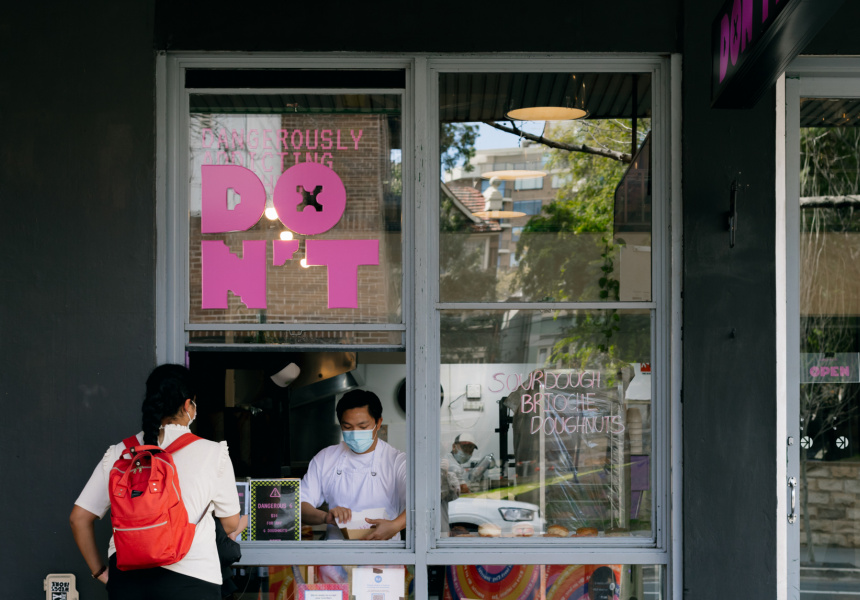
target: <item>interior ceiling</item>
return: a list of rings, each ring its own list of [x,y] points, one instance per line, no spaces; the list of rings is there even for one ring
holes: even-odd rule
[[[439,80],[440,98],[440,117],[443,122],[467,122],[506,120],[505,113],[512,108],[528,106],[564,106],[575,105],[586,110],[588,119],[631,118],[634,104],[633,98],[635,89],[637,118],[651,117],[651,78],[649,74],[609,73],[442,73]],[[401,109],[398,94],[260,94],[241,92],[237,93],[192,93],[190,98],[191,113],[238,114],[331,113],[399,114]]]
[[[833,127],[844,126],[851,127],[860,125],[860,99],[807,98],[801,100],[800,113],[801,127]]]
[[[632,118],[634,87],[636,91],[636,111],[638,119],[651,117],[651,95],[650,74],[600,73],[488,73],[484,74],[464,73],[442,73],[440,77],[440,114],[442,122],[468,122],[506,120],[505,113],[513,108],[532,106],[575,106],[586,109],[588,119],[620,118]]]

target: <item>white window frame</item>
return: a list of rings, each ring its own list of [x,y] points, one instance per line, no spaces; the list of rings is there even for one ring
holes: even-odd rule
[[[407,541],[355,546],[356,542],[312,542],[299,545],[265,541],[243,545],[243,564],[399,564],[415,566],[416,600],[427,598],[427,566],[455,564],[634,564],[663,566],[664,598],[681,598],[681,277],[680,57],[636,54],[577,55],[496,54],[450,55],[418,54],[268,54],[160,53],[157,58],[157,204],[156,351],[158,361],[184,362],[187,271],[182,266],[187,260],[186,155],[182,151],[188,111],[183,72],[189,68],[320,68],[342,69],[405,68],[403,166],[412,179],[404,178],[404,306],[403,317],[407,357],[409,468]],[[421,472],[439,472],[439,427],[426,427],[426,423],[439,423],[439,402],[415,401],[427,390],[439,390],[439,310],[447,309],[487,308],[484,304],[438,302],[438,213],[440,170],[438,151],[438,74],[442,72],[503,72],[507,71],[536,72],[582,71],[650,73],[652,78],[654,145],[654,191],[652,269],[653,301],[574,303],[577,309],[648,308],[652,316],[654,466],[651,477],[654,507],[654,540],[611,538],[572,541],[541,538],[487,540],[475,545],[438,537],[439,477],[415,477],[416,457],[436,457],[421,463]],[[563,307],[544,303],[503,304],[496,307],[527,309]]]

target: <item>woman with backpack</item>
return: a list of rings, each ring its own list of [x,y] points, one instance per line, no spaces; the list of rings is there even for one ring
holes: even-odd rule
[[[105,583],[110,600],[219,600],[222,578],[216,543],[215,523],[207,514],[214,513],[228,533],[238,528],[240,506],[232,467],[226,442],[216,443],[193,436],[188,428],[197,416],[196,400],[190,372],[184,366],[167,364],[156,367],[147,379],[145,398],[142,407],[142,431],[107,450],[75,503],[70,518],[73,536],[94,577]],[[109,547],[109,564],[105,565],[95,541],[94,521],[103,517],[111,508],[114,534]],[[157,514],[151,525],[143,516],[143,512]]]

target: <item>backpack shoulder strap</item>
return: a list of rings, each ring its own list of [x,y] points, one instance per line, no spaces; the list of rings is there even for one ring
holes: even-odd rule
[[[127,438],[123,440],[126,449],[131,449],[132,447],[140,445],[136,435]]]
[[[186,433],[181,436],[166,448],[164,451],[172,454],[180,450],[195,441],[203,439],[191,433]]]

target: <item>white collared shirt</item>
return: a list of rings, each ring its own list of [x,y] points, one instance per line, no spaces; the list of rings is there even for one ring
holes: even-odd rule
[[[185,447],[172,457],[177,469],[181,491],[190,522],[198,523],[191,547],[187,555],[177,563],[163,567],[172,571],[221,585],[222,580],[215,539],[215,523],[208,514],[214,509],[215,517],[228,517],[238,514],[240,510],[233,469],[226,442],[219,443],[200,439]],[[110,469],[126,448],[121,442],[109,448],[91,476],[75,504],[102,518],[110,508],[108,485]],[[185,426],[170,424],[164,427],[164,438],[158,445],[165,448],[182,435],[191,431]],[[110,541],[108,557],[115,553],[113,536]],[[137,434],[138,442],[143,443],[143,431]]]
[[[379,439],[375,451],[364,454],[355,454],[343,442],[323,449],[311,460],[308,470],[301,483],[301,501],[318,508],[325,501],[330,508],[345,507],[355,511],[377,508],[385,509],[385,519],[393,520],[405,510],[406,468],[406,454]]]

